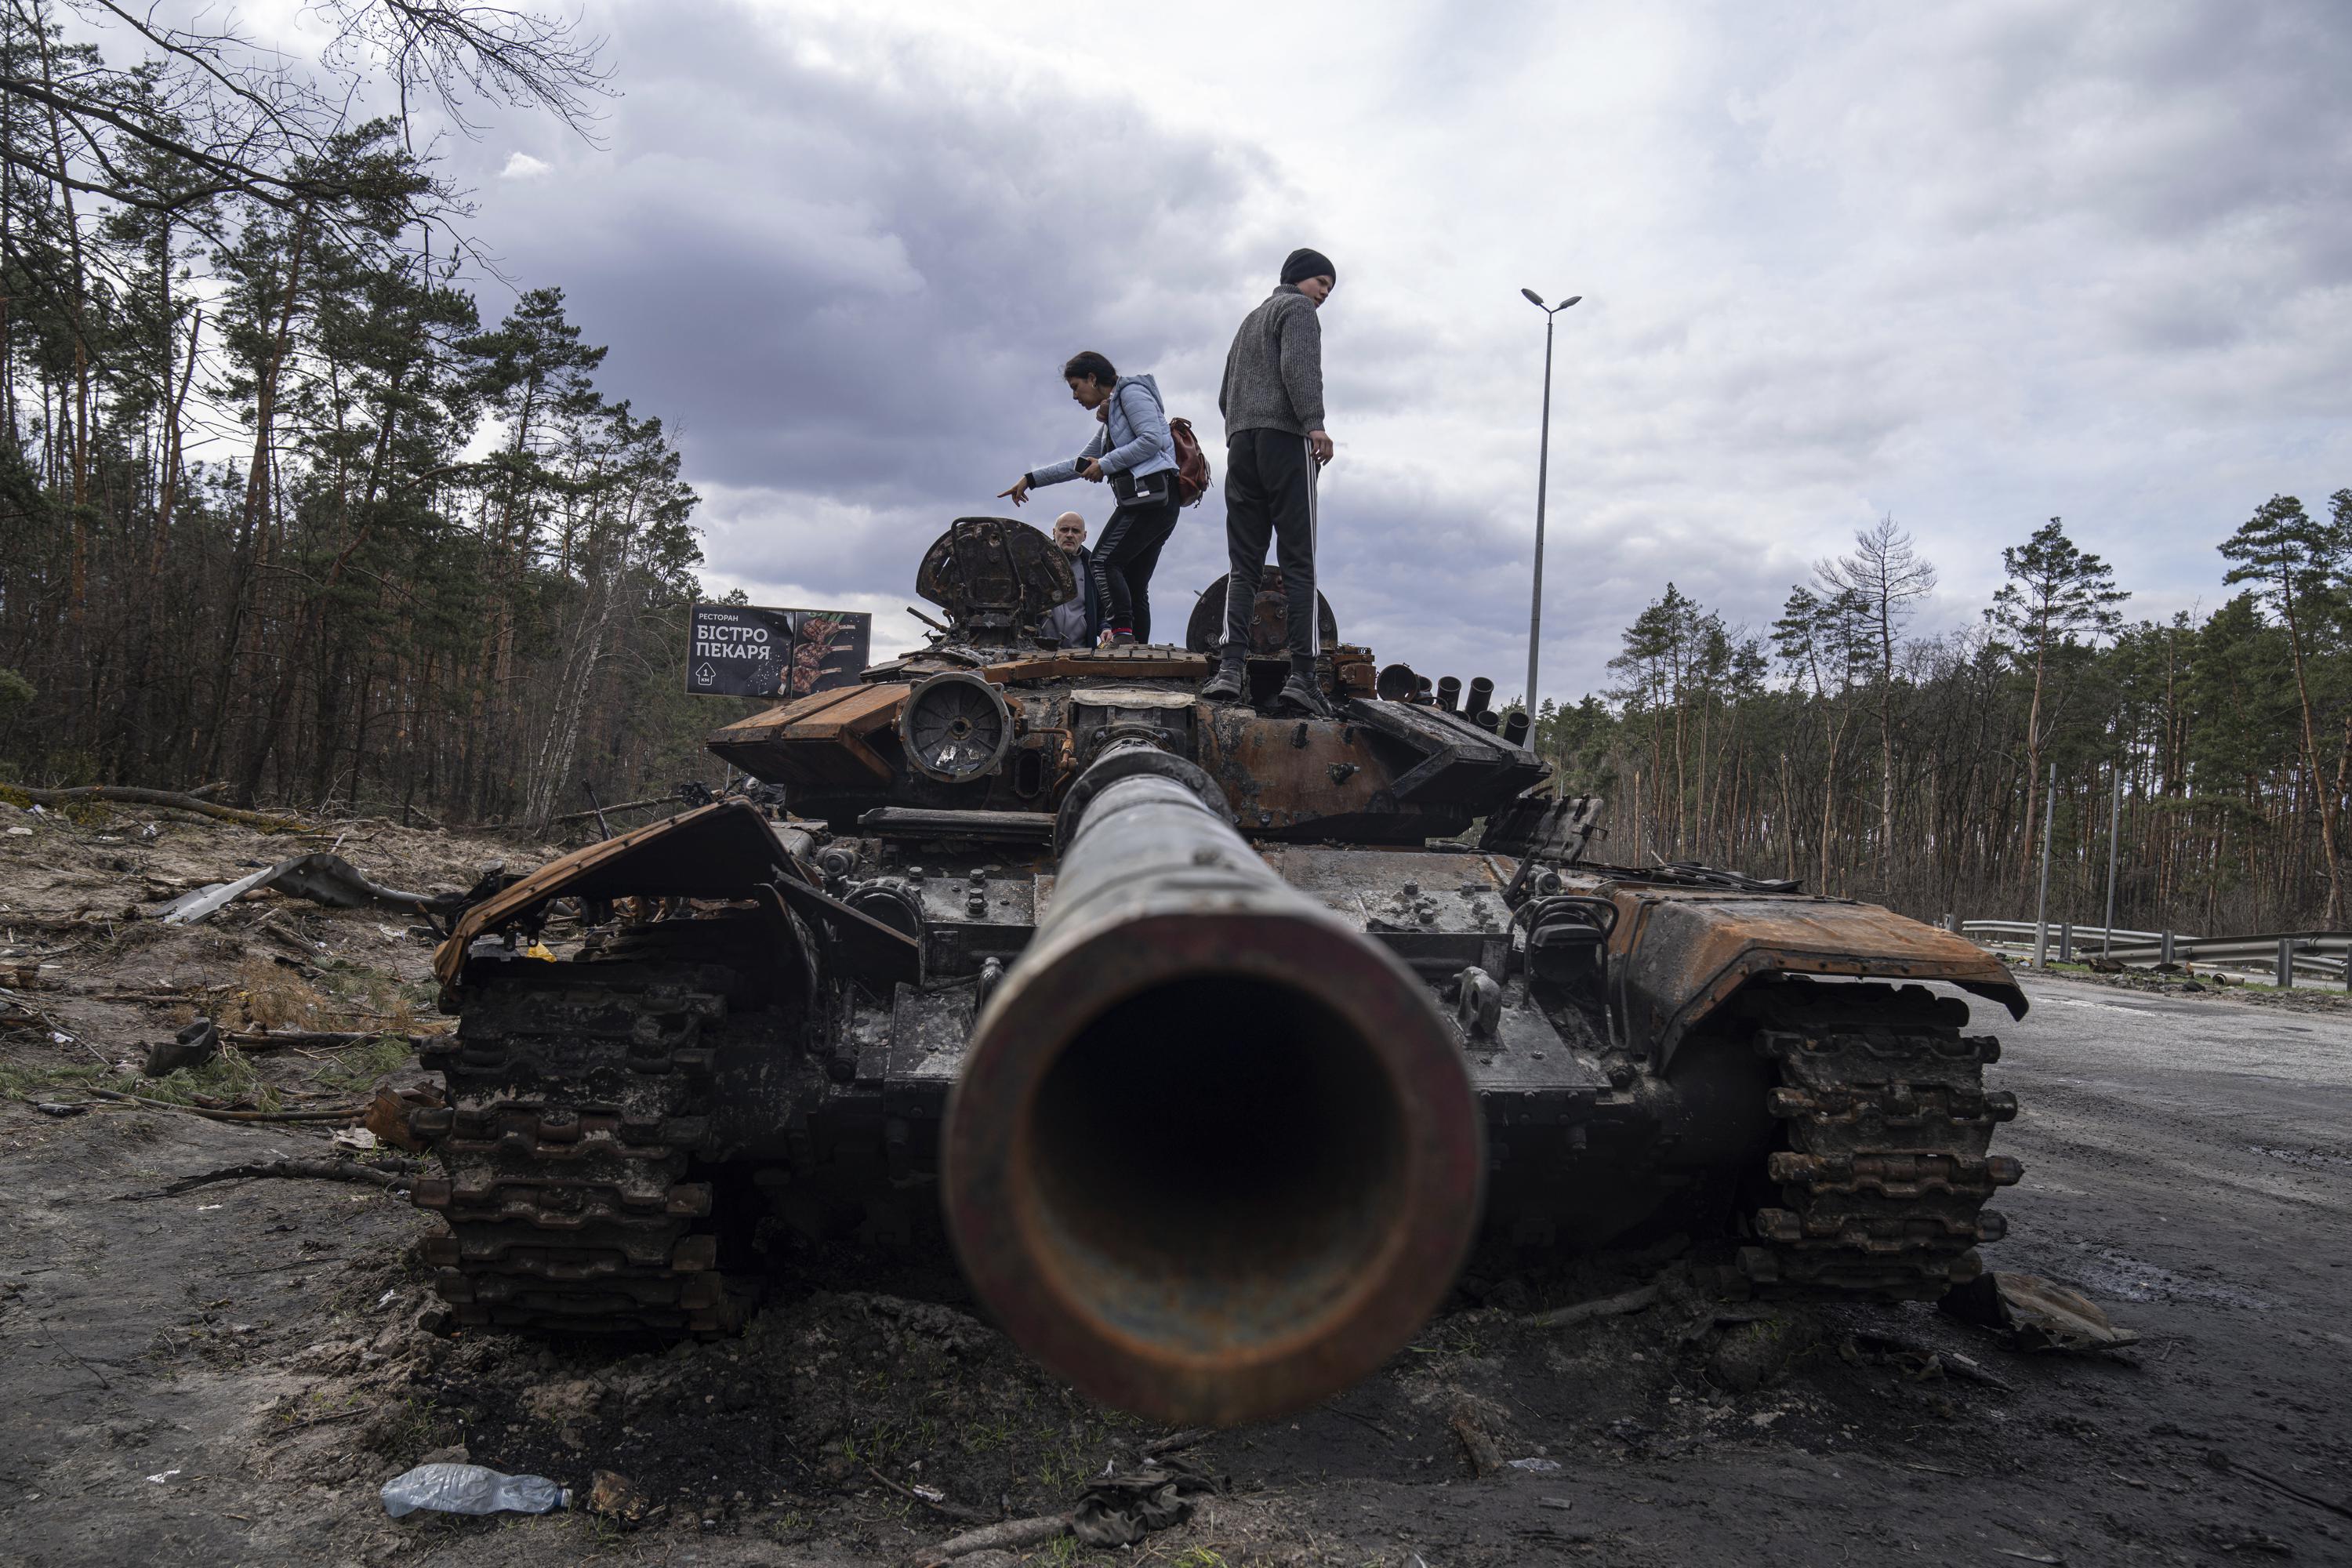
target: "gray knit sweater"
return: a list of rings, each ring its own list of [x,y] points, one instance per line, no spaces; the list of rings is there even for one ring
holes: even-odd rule
[[[1284,284],[1244,320],[1230,349],[1218,403],[1228,438],[1245,430],[1270,429],[1298,435],[1323,428],[1325,418],[1318,319],[1315,304],[1294,285]]]

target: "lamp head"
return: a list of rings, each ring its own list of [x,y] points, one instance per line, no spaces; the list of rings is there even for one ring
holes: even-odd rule
[[[1523,288],[1521,291],[1522,295],[1539,309],[1547,309],[1545,300],[1531,289]]]

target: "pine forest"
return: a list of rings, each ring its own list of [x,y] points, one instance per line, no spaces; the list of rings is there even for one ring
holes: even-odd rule
[[[2337,490],[2323,510],[2273,496],[2217,543],[2231,596],[2206,616],[2131,621],[2112,565],[2079,548],[2054,517],[2001,552],[2005,582],[1974,624],[1937,637],[1905,635],[1937,574],[1916,542],[1890,518],[1857,534],[1850,552],[1820,563],[1766,628],[1732,626],[1670,584],[1625,627],[1608,692],[1542,710],[1537,732],[1570,789],[1601,793],[1611,802],[1601,857],[1623,864],[1693,861],[1801,879],[1808,889],[1878,902],[1926,919],[2029,919],[2035,910],[2045,825],[2049,827],[2050,919],[2104,924],[2110,843],[2116,851],[2116,923],[2122,928],[2233,934],[2342,924],[2341,842],[2352,746],[2352,490]]]
[[[0,0],[0,782],[197,786],[315,813],[530,824],[709,771],[698,742],[715,711],[679,690],[687,608],[699,591],[693,495],[662,421],[613,394],[552,280],[530,280],[490,320],[463,280],[484,274],[465,234],[466,207],[401,115],[355,121],[352,93],[438,104],[451,124],[485,101],[587,124],[603,83],[593,42],[520,12],[326,0],[314,8],[337,32],[320,73],[305,74],[121,6]],[[2053,916],[2099,921],[2112,841],[2121,925],[2240,932],[2342,922],[2341,842],[2352,757],[2352,489],[2314,506],[2275,496],[2215,533],[2230,596],[2200,619],[2130,620],[2128,585],[2051,518],[2002,552],[2005,584],[1964,631],[1912,635],[1937,577],[1927,548],[1888,519],[1795,586],[1769,626],[1738,626],[1669,585],[1625,627],[1608,690],[1543,710],[1536,733],[1563,787],[1608,797],[1606,859],[1727,866],[1932,918],[2030,915],[2048,827]]]
[[[485,320],[468,290],[465,209],[396,117],[353,124],[335,89],[359,80],[462,112],[466,92],[579,119],[601,85],[592,45],[523,14],[338,0],[318,9],[341,29],[323,78],[229,65],[236,39],[169,31],[127,8],[79,7],[139,62],[127,68],[67,36],[53,4],[0,2],[0,756],[24,784],[224,782],[230,799],[535,825],[580,804],[583,781],[629,783],[699,770],[698,724],[677,678],[699,554],[677,450],[661,425],[598,384],[602,350],[583,342],[556,287],[526,288],[499,320]]]

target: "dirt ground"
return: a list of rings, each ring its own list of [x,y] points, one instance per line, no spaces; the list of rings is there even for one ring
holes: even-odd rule
[[[988,1520],[1066,1510],[1086,1481],[1163,1434],[1093,1407],[1038,1372],[952,1300],[877,1294],[849,1271],[782,1296],[738,1340],[664,1351],[435,1334],[415,1244],[435,1223],[374,1185],[249,1179],[142,1199],[166,1183],[237,1163],[329,1152],[320,1123],[232,1124],[91,1096],[98,1087],[201,1107],[341,1108],[421,1078],[404,1043],[270,1054],[140,1081],[142,1048],[200,1010],[229,1022],[402,1034],[436,1028],[425,946],[401,918],[259,897],[193,928],[131,917],[183,889],[328,843],[123,810],[73,822],[1,812],[0,891],[0,1563],[897,1564],[968,1527],[917,1493]],[[1921,1306],[1811,1310],[1717,1300],[1689,1287],[1689,1255],[1667,1244],[1533,1279],[1475,1279],[1390,1368],[1296,1421],[1210,1436],[1182,1455],[1224,1481],[1183,1523],[1120,1552],[1059,1542],[961,1563],[1453,1564],[1909,1562],[1977,1564],[2352,1561],[2351,1260],[2352,1016],[2257,1008],[2229,994],[2131,991],[2055,978],[2031,982],[2035,1013],[2010,1026],[1994,1079],[2026,1106],[2000,1145],[2027,1164],[1993,1263],[2083,1289],[2146,1339],[2123,1353],[2027,1356]],[[599,1468],[629,1477],[644,1517],[386,1518],[376,1489],[420,1459],[468,1458],[586,1490]],[[341,851],[379,881],[464,885],[491,858],[524,869],[551,848],[375,826],[349,828]],[[1546,1330],[1532,1313],[1657,1279],[1662,1299],[1647,1311]]]

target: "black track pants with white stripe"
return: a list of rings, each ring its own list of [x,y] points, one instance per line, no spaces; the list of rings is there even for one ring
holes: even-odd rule
[[[1162,549],[1176,526],[1181,510],[1173,489],[1172,475],[1164,475],[1160,500],[1152,500],[1149,495],[1123,502],[1111,515],[1091,553],[1091,566],[1105,626],[1130,631],[1139,642],[1150,642],[1151,627],[1149,586]]]
[[[1286,595],[1287,647],[1294,660],[1312,658],[1319,650],[1315,579],[1316,524],[1315,467],[1306,437],[1268,429],[1237,431],[1229,437],[1225,478],[1229,566],[1224,641],[1227,650],[1240,655],[1248,651],[1255,601],[1269,544],[1274,545]]]

